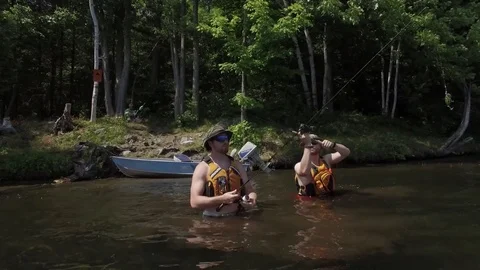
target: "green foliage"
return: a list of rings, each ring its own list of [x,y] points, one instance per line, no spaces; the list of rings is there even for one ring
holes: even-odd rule
[[[338,0],[328,0],[324,1],[321,1],[320,5],[319,3],[318,9],[323,16],[330,16],[335,17],[339,16],[341,12],[342,2]]]
[[[273,31],[280,34],[283,34],[289,37],[295,35],[301,28],[313,26],[313,14],[308,11],[307,7],[303,4],[298,2],[294,2],[284,9],[283,11],[285,15],[279,18],[273,28]]]
[[[321,115],[312,123],[316,128],[314,132],[322,138],[346,145],[351,150],[351,154],[345,162],[350,163],[360,163],[394,161],[399,161],[414,158],[426,158],[432,156],[449,134],[438,132],[443,127],[436,127],[397,119],[393,121],[380,116],[369,117],[358,113],[342,113],[334,115]],[[72,172],[71,153],[75,141],[71,139],[70,133],[53,137],[47,133],[49,129],[41,128],[44,124],[29,123],[19,128],[20,135],[8,136],[11,140],[6,142],[0,141],[0,178],[4,180],[50,180],[68,175]],[[269,159],[273,157],[278,162],[285,162],[289,168],[302,157],[298,139],[290,130],[262,123],[244,121],[229,125],[228,129],[234,133],[230,147],[240,149],[248,140],[259,147],[262,157]],[[114,145],[118,146],[124,143],[126,134],[132,134],[144,138],[150,138],[155,135],[148,132],[147,125],[139,123],[126,123],[120,119],[104,119],[100,118],[99,123],[93,124],[85,120],[75,120],[79,128],[73,132],[72,136],[81,137],[76,142],[85,140],[94,141],[100,137],[101,144]],[[201,145],[201,140],[197,135],[206,132],[211,126],[212,122],[205,122],[188,128],[182,127],[161,131],[168,136],[182,137],[186,136],[194,138],[194,143],[179,146],[180,151],[204,151]],[[147,157],[158,157],[156,152],[146,150],[136,155]],[[467,151],[478,150],[478,146],[470,147]],[[107,136],[100,133],[111,133]],[[99,131],[99,127],[106,129]],[[233,123],[231,119],[227,122]]]
[[[53,152],[36,149],[24,151],[15,151],[6,156],[2,156],[0,153],[0,180],[12,179],[23,180],[52,180],[52,178],[57,178],[68,175],[72,172],[73,168],[70,155],[68,153],[60,152]]]
[[[86,141],[101,145],[110,145],[121,146],[125,141],[125,136],[130,129],[143,128],[143,126],[135,123],[128,123],[121,118],[99,118],[95,124],[83,119],[75,119],[74,122],[77,127],[74,131],[56,136],[51,135],[51,125],[45,125],[45,123],[27,122],[18,125],[17,128],[20,134],[4,137],[0,137],[0,179],[33,180],[51,180],[70,175],[73,169],[73,165],[71,161],[71,156],[75,145],[82,141]]]
[[[230,126],[235,133],[233,144],[238,147],[251,140],[265,150],[296,160],[299,153],[298,144],[285,128],[313,115],[305,106],[294,45],[290,37],[297,36],[309,82],[308,57],[303,29],[308,29],[314,45],[314,58],[317,69],[317,78],[322,78],[323,44],[323,27],[326,22],[330,30],[327,41],[331,52],[334,91],[342,86],[403,27],[408,26],[398,37],[401,42],[400,70],[397,115],[403,118],[392,120],[379,116],[380,108],[380,69],[380,58],[375,59],[333,102],[336,114],[320,116],[314,121],[320,136],[344,143],[352,149],[350,160],[362,162],[402,159],[427,155],[459,125],[463,107],[461,89],[463,82],[476,81],[480,65],[480,2],[425,0],[420,1],[380,0],[364,1],[358,0],[290,1],[286,8],[281,1],[254,0],[238,1],[200,1],[199,20],[201,113],[209,121],[234,117],[238,112],[237,105],[249,109],[249,121]],[[88,5],[67,1],[10,1],[0,4],[0,99],[3,105],[8,104],[11,94],[17,94],[11,116],[14,120],[32,116],[52,120],[59,116],[65,102],[72,102],[74,116],[89,116],[91,99],[92,31]],[[192,50],[190,41],[193,36],[191,1],[187,1],[187,16],[181,20],[179,0],[133,0],[131,78],[128,91],[129,97],[153,109],[163,122],[157,126],[179,133],[202,131],[208,124],[195,117],[191,110],[191,68]],[[123,119],[101,118],[95,123],[75,118],[77,130],[58,136],[47,135],[51,127],[16,125],[19,131],[31,130],[20,136],[0,138],[0,175],[26,177],[37,172],[54,175],[66,174],[69,165],[67,152],[80,141],[121,145],[129,132],[145,132],[155,124],[126,123]],[[116,61],[122,50],[123,2],[114,0],[94,1],[104,22],[101,32],[108,36],[112,79],[115,83]],[[177,44],[184,21],[187,27],[185,48],[186,74],[185,113],[175,122],[170,122],[174,95],[170,44]],[[473,109],[469,132],[478,132],[478,113]],[[246,95],[238,93],[241,72],[246,73]],[[477,89],[472,96],[472,108],[478,107]],[[318,95],[321,103],[321,81],[317,81]],[[389,53],[386,49],[382,55],[388,64]],[[104,113],[104,102],[99,102],[99,112]],[[196,143],[193,149],[202,149]],[[448,89],[445,95],[444,81]]]
[[[183,114],[178,117],[175,121],[177,127],[184,127],[182,128],[188,127],[192,127],[197,124],[198,119],[197,118],[195,114],[190,110],[186,110]]]
[[[436,65],[439,70],[445,74],[445,80],[460,83],[466,80],[473,80],[475,76],[474,66],[478,66],[479,62],[478,57],[478,40],[469,39],[470,33],[472,37],[476,37],[478,20],[480,17],[477,12],[479,4],[473,2],[463,6],[456,6],[451,3],[445,2],[423,16],[417,16],[416,22],[423,27],[416,33],[416,39],[419,44],[428,48],[431,52],[428,56]]]
[[[301,119],[312,114],[305,106],[295,49],[291,36],[297,37],[306,70],[307,82],[311,79],[308,67],[308,55],[303,29],[308,29],[314,45],[314,58],[319,79],[323,74],[323,23],[329,26],[328,43],[331,54],[334,91],[342,86],[403,27],[408,26],[398,37],[401,42],[401,52],[398,91],[397,115],[405,120],[415,119],[428,125],[439,127],[439,134],[444,136],[457,126],[462,112],[461,84],[465,81],[475,81],[480,67],[480,2],[424,0],[420,1],[382,0],[363,1],[359,0],[290,1],[286,8],[283,1],[249,0],[244,1],[200,1],[198,36],[200,45],[200,112],[203,117],[209,119],[234,117],[238,112],[237,104],[253,111],[248,114],[249,119],[266,118],[275,124],[292,126]],[[87,5],[69,0],[59,1],[10,1],[1,5],[0,18],[0,98],[4,105],[9,103],[10,96],[16,91],[17,96],[12,113],[12,118],[35,117],[52,120],[59,116],[65,102],[73,102],[73,115],[89,117],[91,100],[92,28]],[[176,122],[166,122],[166,126],[177,126],[194,129],[197,121],[190,112],[191,92],[191,69],[193,28],[191,2],[187,0],[187,16],[180,20],[180,0],[133,0],[131,77],[127,96],[147,106],[164,119],[171,119],[174,95],[170,42],[178,44],[183,21],[187,26],[185,49],[186,73],[185,114]],[[387,66],[381,67],[379,56],[332,102],[337,113],[361,112],[366,115],[378,115],[380,111],[380,70],[389,71]],[[112,82],[116,80],[115,56],[121,55],[123,1],[99,0],[96,5],[105,22],[101,31],[108,36]],[[79,140],[108,141],[120,142],[128,128],[125,123],[101,123],[108,127],[118,124],[118,130],[111,129],[80,122],[79,130],[59,138],[51,138],[63,149],[68,149]],[[246,95],[238,94],[241,72],[246,74]],[[478,117],[471,116],[471,129],[478,125]],[[317,83],[319,102],[322,98],[321,79]],[[104,102],[99,102],[99,114],[105,113]],[[348,128],[342,128],[342,133],[357,136]],[[388,65],[388,48],[381,54]],[[472,108],[478,106],[479,100],[473,95]],[[449,95],[444,95],[443,80],[447,86]],[[453,98],[453,110],[445,108]],[[343,125],[337,122],[336,130]],[[100,96],[104,92],[100,84]],[[11,149],[1,149],[2,153]]]
[[[31,35],[36,32],[31,29],[34,29],[35,19],[31,9],[26,6],[16,5],[9,9],[0,12],[0,35],[4,38],[0,44],[0,81],[7,83],[11,83],[16,70],[21,66],[22,55],[18,52],[21,47],[22,42],[26,42]],[[9,77],[4,77],[1,75],[6,75]],[[0,91],[4,88],[0,87]]]
[[[253,98],[245,96],[244,94],[239,92],[232,98],[232,101],[236,103],[238,106],[242,106],[247,109],[261,108],[263,107],[262,103],[259,102]]]
[[[218,64],[220,72],[232,72],[238,75],[242,72],[249,74],[253,74],[258,73],[265,69],[272,60],[282,56],[282,51],[275,47],[275,42],[279,41],[282,37],[279,33],[286,32],[281,26],[276,26],[276,20],[273,16],[271,6],[267,0],[248,0],[243,7],[230,14],[225,14],[221,9],[217,8],[213,9],[207,20],[199,25],[199,30],[210,34],[214,37],[223,41],[225,50],[227,55],[231,60]],[[246,42],[244,42],[243,35],[245,34]]]
[[[328,118],[328,122],[318,119],[316,126],[315,133],[322,138],[346,145],[351,151],[351,156],[345,161],[355,163],[380,162],[389,162],[400,161],[412,158],[426,158],[434,154],[444,139],[432,128],[413,123],[409,123],[401,120],[391,121],[380,116],[370,117],[356,113],[349,114],[339,114]],[[300,149],[296,146],[296,140],[281,145],[288,149],[286,152],[282,150],[282,156],[288,156],[299,158]],[[294,158],[292,160],[299,161]]]
[[[118,145],[124,143],[124,138],[131,126],[122,118],[116,118],[104,117],[98,119],[93,123],[86,120],[76,120],[77,129],[57,137],[54,137],[55,145],[61,149],[70,149],[80,141],[86,141],[101,145],[109,144],[112,145]]]
[[[234,135],[231,141],[231,146],[239,148],[243,146],[247,141],[249,141],[255,144],[260,145],[262,136],[263,135],[260,131],[260,129],[256,128],[253,124],[247,121],[241,121],[240,123],[233,125],[229,126],[228,129],[233,132]]]

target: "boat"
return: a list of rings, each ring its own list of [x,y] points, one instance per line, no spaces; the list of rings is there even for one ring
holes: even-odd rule
[[[159,158],[142,158],[118,156],[111,156],[112,160],[122,174],[129,177],[138,178],[174,178],[183,177],[187,178],[192,176],[196,166],[201,161],[179,161],[175,159]]]
[[[183,154],[175,154],[172,159],[166,158],[143,158],[119,156],[111,156],[112,160],[121,173],[128,177],[137,178],[187,178],[192,176],[196,166],[202,161],[198,160],[192,160],[187,156]],[[248,141],[240,150],[238,154],[240,161],[247,172],[252,171],[253,165],[258,165],[260,169],[266,172],[270,172],[271,171],[265,163],[259,157],[256,145]],[[232,156],[238,151],[234,148],[231,153]]]

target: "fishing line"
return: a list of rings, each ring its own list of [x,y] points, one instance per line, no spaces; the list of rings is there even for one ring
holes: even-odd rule
[[[318,113],[323,111],[323,110],[341,91],[352,81],[373,61],[379,54],[401,34],[413,21],[413,18],[411,21],[400,30],[399,30],[395,36],[391,38],[389,42],[382,47],[362,68],[352,77],[345,84],[339,91],[337,91],[335,95],[323,105],[321,109],[316,112],[309,120],[310,121],[306,122],[307,126],[315,117]],[[425,7],[416,15],[420,15],[427,7]]]
[[[131,102],[133,105],[134,99],[134,93],[136,80],[138,76],[139,75],[136,75],[134,78],[132,85],[131,94]],[[146,58],[148,59],[150,57],[160,41],[160,39],[158,39],[153,47],[149,53]],[[137,74],[137,72],[143,67],[145,67],[140,64],[138,68],[137,68],[133,74]]]

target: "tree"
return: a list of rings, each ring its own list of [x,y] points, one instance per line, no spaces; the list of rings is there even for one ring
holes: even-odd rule
[[[219,8],[212,9],[210,16],[206,23],[201,24],[200,29],[205,32],[212,34],[214,37],[224,41],[224,47],[231,60],[219,64],[220,71],[225,72],[232,72],[237,75],[241,75],[241,92],[234,97],[234,101],[241,107],[241,121],[246,120],[246,109],[252,108],[260,105],[255,99],[248,97],[246,89],[246,83],[248,76],[256,74],[262,71],[272,59],[279,56],[280,51],[273,49],[274,43],[277,39],[278,34],[275,30],[275,22],[271,15],[270,5],[268,1],[264,0],[247,0],[243,5],[227,15]]]
[[[98,21],[95,10],[95,5],[93,0],[89,0],[90,13],[91,13],[93,23],[94,31],[94,70],[98,70],[99,68],[99,47],[100,39]],[[99,87],[99,82],[98,81],[94,81],[93,87],[91,107],[91,114],[90,119],[91,123],[96,121],[97,113],[97,103]]]

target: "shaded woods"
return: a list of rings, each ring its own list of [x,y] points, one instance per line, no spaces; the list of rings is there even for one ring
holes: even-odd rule
[[[73,102],[74,114],[90,115],[92,88],[94,20],[99,26],[99,66],[103,71],[97,115],[121,115],[131,100],[135,105],[145,103],[157,113],[165,118],[236,116],[240,111],[240,106],[283,122],[293,111],[309,117],[313,111],[357,111],[367,114],[382,114],[391,117],[408,117],[429,121],[462,113],[463,86],[472,82],[476,92],[475,76],[478,69],[479,5],[476,1],[467,3],[451,3],[396,1],[346,2],[331,0],[314,3],[310,1],[267,1],[259,0],[237,1],[131,1],[92,0],[93,14],[88,4],[65,0],[9,1],[1,6],[2,57],[1,64],[1,115],[43,118],[60,115],[66,102]],[[322,107],[382,47],[386,48],[328,106]],[[442,97],[451,92],[455,101],[454,111],[447,110]],[[212,103],[227,107],[218,111]]]
[[[3,38],[0,49],[0,117],[10,117],[13,121],[25,119],[53,120],[61,116],[65,103],[72,103],[71,116],[93,120],[106,116],[122,116],[131,103],[134,109],[142,105],[148,108],[150,118],[183,126],[196,126],[205,120],[240,119],[254,123],[293,128],[310,119],[319,127],[341,114],[360,114],[422,128],[444,139],[443,152],[451,152],[457,143],[464,144],[472,140],[460,140],[465,133],[474,134],[478,103],[477,75],[480,59],[480,1],[458,2],[385,0],[359,1],[247,0],[243,1],[155,0],[93,0],[80,2],[69,0],[11,0],[0,3],[0,33]],[[94,87],[92,75],[95,68],[102,70],[102,80]]]

